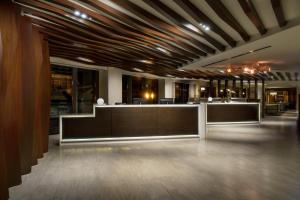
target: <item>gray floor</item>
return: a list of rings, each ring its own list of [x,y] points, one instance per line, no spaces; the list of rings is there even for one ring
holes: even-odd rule
[[[10,190],[11,199],[17,200],[80,199],[131,200],[164,199],[162,200],[175,199],[181,200],[192,199],[199,200],[207,199],[211,200],[216,199],[270,199],[275,200],[300,199],[300,143],[299,136],[296,126],[296,114],[291,112],[279,117],[269,117],[259,126],[226,126],[210,127],[207,141],[199,141],[195,139],[185,140],[128,143],[103,145],[69,146],[60,147],[56,145],[57,137],[51,137],[50,143],[50,150],[37,166],[33,167],[32,173],[23,177],[23,184]]]

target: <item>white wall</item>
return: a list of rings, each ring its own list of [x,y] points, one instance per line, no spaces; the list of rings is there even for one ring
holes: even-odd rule
[[[107,70],[99,70],[99,98],[103,98],[105,103],[108,103],[108,74]]]
[[[175,98],[175,84],[173,80],[171,79],[165,79],[165,98]]]
[[[108,104],[113,105],[117,102],[122,102],[122,71],[118,69],[114,68],[109,68],[108,71],[107,81],[108,83]]]

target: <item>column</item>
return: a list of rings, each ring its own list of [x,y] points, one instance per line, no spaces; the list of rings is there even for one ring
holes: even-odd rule
[[[265,83],[263,79],[262,82],[262,95],[261,99],[262,101],[261,116],[264,117],[265,115]]]
[[[209,97],[213,97],[214,93],[213,95],[213,80],[211,79],[209,83]]]
[[[105,103],[108,103],[108,71],[106,70],[99,70],[99,98],[103,98]]]
[[[218,94],[217,92],[218,97],[221,97],[221,92],[220,94],[221,86],[221,81],[222,80],[218,79],[217,84],[217,88]]]
[[[78,113],[78,69],[76,68],[72,68],[72,107],[73,113]]]
[[[257,79],[255,79],[255,87],[254,85],[255,89],[255,99],[258,99],[258,86]]]
[[[223,92],[226,98],[227,96],[228,83],[228,79],[226,79],[225,82],[225,87]]]
[[[243,79],[240,79],[240,88],[239,97],[242,98],[243,98]]]
[[[251,83],[249,78],[248,81],[248,92],[247,90],[248,96],[247,94],[248,99],[251,99]]]
[[[122,102],[122,72],[120,69],[114,68],[109,68],[108,71],[108,104],[113,105],[118,102]]]
[[[233,79],[232,84],[232,90],[235,92],[236,92],[236,79]],[[234,93],[233,92],[233,97],[236,97],[236,93]]]

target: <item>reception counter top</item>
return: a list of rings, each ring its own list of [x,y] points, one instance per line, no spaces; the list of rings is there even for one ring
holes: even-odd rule
[[[250,123],[259,123],[260,121],[260,103],[244,102],[231,102],[229,103],[207,103],[206,105],[206,109],[207,117],[206,115],[207,124],[223,124]]]
[[[106,105],[102,106],[94,105],[92,114],[60,115],[60,143],[75,142],[101,141],[118,140],[147,139],[176,138],[203,137],[205,136],[205,127],[206,123],[205,116],[205,105],[191,105],[185,104],[161,105]]]

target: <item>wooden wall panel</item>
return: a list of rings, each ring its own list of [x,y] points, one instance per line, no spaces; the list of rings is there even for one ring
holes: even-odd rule
[[[41,94],[42,100],[42,106],[41,104],[42,112],[42,119],[41,121],[43,125],[42,124],[43,146],[43,153],[46,153],[48,150],[48,132],[50,124],[49,125],[50,121],[49,116],[50,116],[51,94],[51,76],[50,65],[49,52],[49,48],[47,39],[44,35],[40,34],[41,38],[42,52],[43,57],[42,66],[42,70],[41,75],[42,79],[40,84],[42,85],[42,96]]]
[[[22,91],[21,82],[22,84],[21,69],[21,55],[19,27],[19,22],[15,8],[5,1],[6,2],[1,2],[0,9],[0,24],[2,36],[3,50],[3,56],[0,71],[0,100],[1,104],[0,121],[0,131],[4,137],[4,144],[5,158],[7,166],[7,175],[8,185],[11,186],[16,185],[21,183],[20,168],[19,133],[20,133],[22,117],[22,97],[20,91]]]
[[[1,176],[0,185],[0,200],[3,200],[8,199],[8,192],[6,170],[6,166],[4,150],[4,140],[3,133],[4,132],[0,131],[0,178]],[[3,49],[2,44],[1,27],[0,28],[0,68],[2,68],[2,57]]]
[[[33,40],[32,32],[33,32],[30,19],[25,17],[21,18],[21,27],[20,25],[22,36],[22,63],[22,87],[23,117],[23,122],[21,131],[20,136],[20,142],[21,164],[21,173],[24,174],[29,173],[31,170],[32,162],[33,146],[34,114],[33,116],[34,110],[35,100],[34,96],[35,86],[36,85],[34,79],[31,77],[35,77],[35,74],[34,49],[32,46]]]
[[[20,10],[10,1],[0,1],[0,43],[1,50],[0,71],[0,103],[1,101],[0,123],[0,200],[8,198],[8,187],[14,186],[21,183],[21,174],[29,173],[32,165],[37,164],[37,158],[41,158],[48,148],[49,111],[50,109],[50,65],[48,47],[48,43],[44,36],[32,27],[30,19],[20,15]]]

